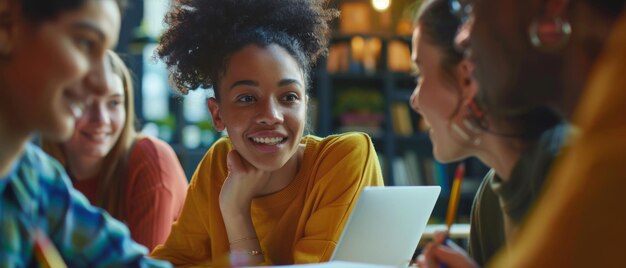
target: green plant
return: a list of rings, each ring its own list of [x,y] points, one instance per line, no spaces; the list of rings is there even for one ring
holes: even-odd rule
[[[372,113],[374,114],[383,113],[384,107],[384,98],[381,92],[378,90],[370,88],[360,88],[352,87],[344,90],[341,90],[337,93],[336,100],[334,107],[334,112],[335,116],[339,116],[347,112],[364,113]]]

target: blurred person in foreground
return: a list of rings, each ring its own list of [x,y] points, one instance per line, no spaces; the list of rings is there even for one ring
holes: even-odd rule
[[[626,161],[626,65],[626,28],[625,1],[621,0],[517,0],[481,0],[461,3],[452,0],[452,6],[466,21],[457,35],[457,44],[470,54],[471,60],[476,64],[475,75],[481,87],[481,99],[490,112],[503,115],[514,115],[535,107],[545,105],[552,108],[575,126],[569,137],[569,146],[552,168],[546,188],[513,244],[491,264],[496,267],[626,267],[623,242],[626,238],[626,213],[623,208],[623,191],[626,187],[624,168]]]
[[[132,241],[127,228],[102,210],[92,206],[81,193],[72,188],[70,180],[60,164],[30,142],[35,134],[57,141],[67,140],[73,133],[75,122],[82,112],[89,96],[103,91],[111,81],[107,71],[109,67],[106,51],[117,42],[121,18],[121,1],[107,0],[67,0],[49,1],[27,0],[0,0],[0,139],[2,143],[0,149],[0,267],[7,267],[73,267],[150,266],[169,267],[167,263],[146,258],[146,248]]]

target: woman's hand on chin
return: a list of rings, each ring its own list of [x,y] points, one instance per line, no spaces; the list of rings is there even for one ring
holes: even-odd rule
[[[243,158],[235,149],[228,153],[227,158],[228,175],[221,189],[219,200],[222,214],[235,216],[241,213],[249,213],[251,200],[260,193],[269,181],[270,176],[270,172],[262,171],[258,169]]]

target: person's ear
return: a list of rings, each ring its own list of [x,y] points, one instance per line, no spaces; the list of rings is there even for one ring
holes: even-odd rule
[[[209,98],[207,103],[209,111],[212,117],[214,125],[217,131],[220,132],[224,131],[226,127],[222,118],[220,110],[218,101],[213,97]]]
[[[476,96],[478,93],[478,85],[473,76],[474,65],[467,59],[463,59],[457,66],[456,74],[457,80],[457,85],[460,92],[461,99],[458,113],[453,117],[452,128],[460,137],[467,141],[471,141],[476,146],[480,145],[481,141],[480,135],[483,131],[479,126],[484,114],[475,101]]]
[[[13,42],[14,34],[15,26],[16,28],[15,21],[16,17],[20,11],[16,7],[16,3],[12,0],[0,0],[0,58],[7,57],[11,54],[14,46]]]
[[[468,105],[470,102],[474,100],[478,92],[478,86],[476,81],[473,76],[474,65],[467,59],[463,59],[457,66],[456,74],[457,78],[457,84],[461,94],[461,105],[464,106]]]

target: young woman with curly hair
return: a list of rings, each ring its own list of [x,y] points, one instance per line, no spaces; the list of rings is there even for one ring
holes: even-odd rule
[[[152,256],[172,262],[175,266],[198,265],[223,266],[227,265],[286,264],[328,261],[358,195],[364,186],[383,185],[379,163],[370,138],[364,133],[339,134],[323,138],[304,134],[310,67],[326,49],[329,20],[337,16],[337,11],[323,7],[325,1],[294,0],[290,1],[260,0],[186,0],[176,2],[166,18],[169,28],[163,36],[157,53],[169,67],[173,79],[182,92],[200,87],[213,89],[215,97],[209,99],[208,106],[217,130],[227,130],[228,136],[219,140],[209,149],[193,176],[182,213],[165,244],[156,248]]]

